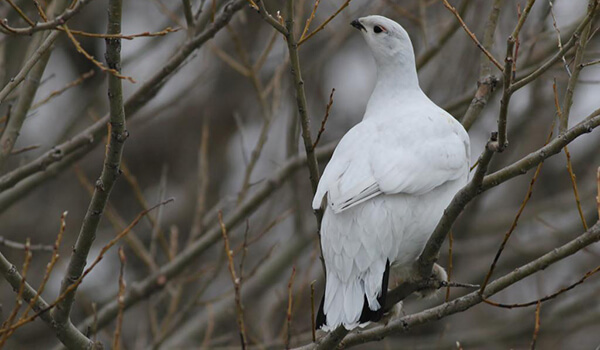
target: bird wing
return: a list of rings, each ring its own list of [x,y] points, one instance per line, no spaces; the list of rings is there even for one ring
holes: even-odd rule
[[[465,132],[452,124],[424,128],[418,125],[406,125],[402,123],[376,122],[365,120],[354,127],[342,138],[323,174],[313,201],[313,208],[318,209],[326,193],[328,204],[336,214],[379,195],[403,193],[416,195],[428,192],[448,181],[454,180],[466,173],[462,170],[468,166],[469,147]],[[422,135],[423,130],[431,135]]]

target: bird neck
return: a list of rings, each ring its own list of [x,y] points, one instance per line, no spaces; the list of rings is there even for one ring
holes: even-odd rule
[[[382,57],[376,58],[377,68],[377,82],[374,90],[381,89],[397,91],[404,90],[420,90],[414,55],[412,48],[410,46],[410,50],[406,49],[396,52],[390,57]]]
[[[381,108],[395,108],[398,104],[403,105],[413,103],[427,98],[420,88],[415,63],[414,56],[411,51],[408,55],[404,56],[396,55],[394,60],[377,61],[377,81],[368,103],[365,118],[377,114],[372,112]]]

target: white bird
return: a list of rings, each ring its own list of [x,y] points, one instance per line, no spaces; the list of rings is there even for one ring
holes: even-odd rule
[[[398,23],[381,16],[368,16],[352,21],[352,25],[360,30],[374,57],[377,67],[377,82],[367,105],[363,120],[346,133],[335,150],[320,180],[312,205],[315,210],[325,205],[321,229],[321,245],[326,268],[326,288],[317,319],[317,327],[329,332],[342,324],[348,330],[382,318],[391,265],[395,275],[410,279],[411,265],[418,257],[446,207],[458,190],[468,182],[470,147],[468,134],[459,122],[429,99],[419,86],[412,43],[407,33]]]

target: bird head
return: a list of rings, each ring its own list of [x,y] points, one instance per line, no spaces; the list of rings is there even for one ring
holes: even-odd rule
[[[392,20],[382,16],[376,15],[357,18],[351,22],[351,25],[359,30],[363,36],[371,50],[378,65],[394,64],[403,63],[397,61],[400,60],[409,63],[414,62],[414,53],[409,36],[405,29],[399,24]]]

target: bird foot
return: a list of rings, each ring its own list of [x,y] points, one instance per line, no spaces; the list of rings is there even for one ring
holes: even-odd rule
[[[448,277],[447,273],[443,267],[437,264],[434,264],[432,271],[431,279],[437,281],[444,282],[448,282]],[[436,288],[424,288],[414,293],[421,298],[431,298],[435,297],[438,293],[440,289]]]
[[[384,314],[382,318],[379,322],[385,326],[392,320],[403,316],[403,303],[404,302],[400,301],[391,308],[388,312]]]

